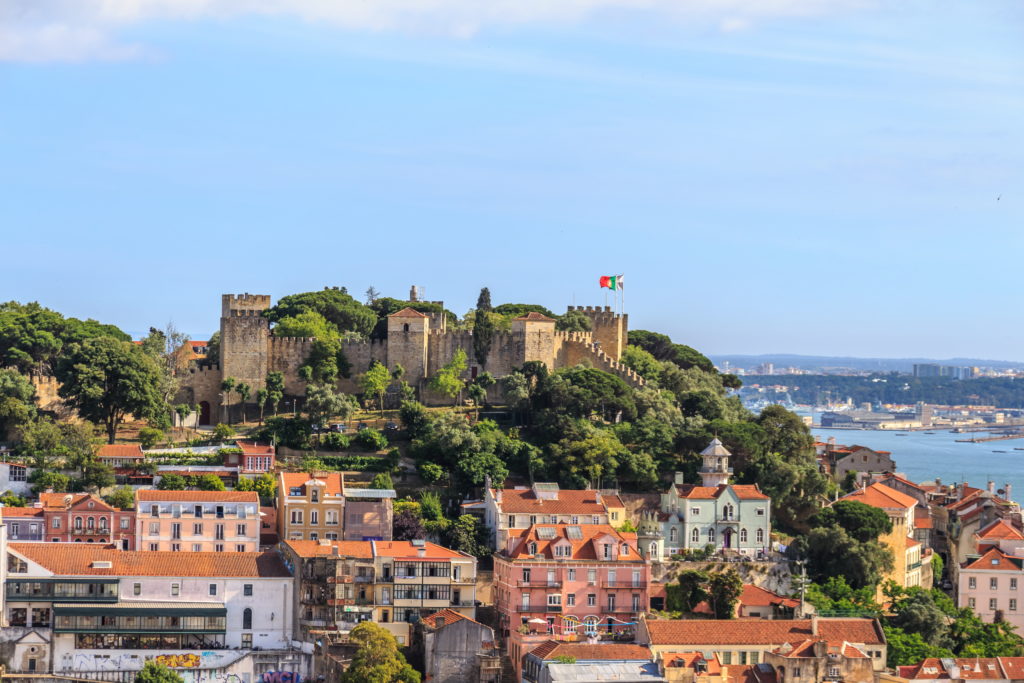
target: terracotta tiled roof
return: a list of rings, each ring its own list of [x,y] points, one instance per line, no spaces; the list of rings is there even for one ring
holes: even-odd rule
[[[309,558],[321,556],[330,556],[334,554],[334,547],[338,548],[339,556],[369,559],[373,557],[371,541],[333,541],[323,544],[318,541],[308,540],[288,540],[284,542],[297,555],[304,558]]]
[[[57,510],[62,511],[75,507],[87,502],[92,502],[97,511],[108,510],[115,510],[109,505],[95,494],[79,493],[74,494],[66,493],[40,493],[39,499],[45,509],[51,511]]]
[[[144,454],[140,444],[107,444],[100,447],[97,453],[97,457],[106,458],[144,458]]]
[[[719,661],[717,655],[712,655],[711,659],[706,659],[702,652],[664,652],[659,654],[665,668],[675,666],[689,668],[693,668],[696,663],[702,660],[706,662],[707,670],[707,674],[714,675],[721,673],[721,666]]]
[[[246,553],[228,552],[212,552],[124,551],[108,545],[69,543],[12,543],[9,547],[21,555],[59,576],[124,576],[225,577],[286,577],[290,576],[279,555],[274,552],[250,552]],[[110,562],[110,568],[97,568],[92,565],[97,562]]]
[[[510,530],[510,539],[515,540],[512,551],[507,555],[513,559],[522,558],[529,559],[536,554],[551,559],[595,560],[600,559],[595,548],[595,542],[605,536],[612,536],[616,545],[625,544],[629,546],[629,553],[625,556],[615,554],[615,558],[607,562],[641,562],[642,558],[637,551],[636,532],[621,532],[609,525],[589,525],[537,524],[523,530]],[[571,548],[571,556],[555,555],[555,546],[562,547],[567,545]],[[568,531],[570,527],[580,529],[580,538],[571,538]],[[536,553],[529,552],[531,543],[536,543]]]
[[[218,502],[233,503],[246,502],[259,503],[258,494],[254,491],[212,491],[190,490],[181,491],[150,489],[139,489],[136,493],[138,502]]]
[[[857,647],[846,641],[823,641],[819,639],[812,638],[797,642],[788,643],[788,649],[784,646],[775,649],[776,653],[789,658],[817,658],[814,648],[817,642],[826,642],[826,654],[839,654],[848,658],[868,658],[868,656]],[[784,653],[786,649],[790,650]]]
[[[402,317],[423,318],[427,318],[428,316],[420,312],[415,310],[410,307],[407,307],[389,315],[388,317]]]
[[[962,568],[964,570],[1005,571],[1020,571],[1024,566],[1024,559],[1005,554],[998,546],[993,546],[980,557],[975,560],[966,562]]]
[[[979,539],[990,540],[1024,540],[1024,535],[1008,521],[1004,519],[997,519],[976,534]]]
[[[3,507],[0,511],[3,518],[14,517],[26,518],[29,517],[44,517],[44,512],[43,508],[27,507]]]
[[[303,495],[305,495],[305,486],[306,482],[311,480],[310,474],[303,472],[282,472],[280,475],[284,493],[287,496],[288,489],[299,487],[303,488]],[[341,474],[337,472],[326,473],[318,474],[315,479],[326,483],[324,494],[332,496],[342,494],[343,482]]]
[[[915,529],[933,529],[933,521],[928,512],[918,508],[915,512],[914,525]]]
[[[946,661],[959,669],[957,680],[1001,680],[1024,680],[1024,657],[1000,657],[998,658],[959,658]],[[916,664],[897,667],[899,676],[907,680],[926,679],[950,680],[951,676],[940,658],[927,658]]]
[[[647,625],[653,645],[779,645],[783,643],[803,640],[812,637],[810,620],[648,620]],[[820,618],[818,622],[819,636],[830,641],[843,640],[853,643],[882,644],[881,635],[874,619],[865,618],[833,619]]]
[[[677,492],[680,497],[690,499],[717,499],[730,487],[738,499],[760,499],[767,500],[770,498],[761,492],[756,484],[746,485],[730,485],[722,484],[715,487],[700,486],[689,484],[676,485]]]
[[[621,498],[617,495],[603,495],[602,499],[605,505],[609,508],[621,508],[625,506]]]
[[[999,657],[999,662],[1003,670],[1005,677],[1010,680],[1024,680],[1024,657]]]
[[[244,455],[274,455],[275,449],[273,445],[266,444],[262,444],[252,441],[239,440],[235,442],[237,447],[242,449]]]
[[[545,661],[552,660],[562,656],[571,657],[578,661],[611,661],[628,660],[651,661],[651,650],[644,645],[611,643],[607,644],[570,643],[547,641],[530,652]]]
[[[389,557],[397,559],[421,559],[430,560],[467,558],[466,554],[429,542],[425,543],[425,556],[421,558],[418,552],[419,548],[410,541],[374,541],[378,557]]]
[[[920,485],[891,473],[884,475],[880,481],[880,483],[890,480],[898,482],[904,485],[921,491],[925,491],[925,488]]]
[[[744,584],[743,589],[739,598],[739,604],[746,606],[776,606],[795,607],[799,604],[798,600],[779,595],[766,589],[750,584]]]
[[[513,320],[530,321],[551,322],[555,322],[554,319],[535,311],[532,311]]]
[[[873,507],[884,509],[903,509],[912,508],[917,505],[917,500],[908,495],[881,484],[875,483],[865,488],[859,489],[845,496],[840,500],[851,500],[864,503]]]
[[[422,623],[426,626],[433,629],[437,627],[437,618],[443,619],[442,627],[468,618],[455,611],[448,608],[445,608],[428,616],[421,618]]]
[[[502,514],[523,513],[541,515],[545,514],[594,515],[604,514],[606,509],[604,504],[597,502],[597,492],[592,490],[559,490],[557,499],[551,500],[537,498],[533,489],[501,489],[502,500],[500,510]]]

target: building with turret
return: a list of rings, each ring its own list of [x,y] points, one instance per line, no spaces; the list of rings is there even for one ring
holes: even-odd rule
[[[712,546],[717,553],[756,557],[766,554],[770,548],[770,526],[771,500],[755,485],[728,484],[733,472],[729,464],[730,453],[716,437],[701,453],[703,461],[699,471],[702,481],[701,485],[685,484],[682,472],[675,473],[675,481],[666,493],[661,495],[660,509],[641,509],[638,527],[638,542],[642,553],[651,560],[666,560],[675,555]]]
[[[464,377],[470,379],[485,371],[500,379],[527,362],[539,361],[552,370],[588,363],[592,367],[618,376],[632,386],[641,386],[645,380],[619,361],[627,343],[628,315],[615,313],[610,307],[570,306],[569,311],[579,311],[589,319],[593,329],[588,332],[568,332],[555,330],[555,320],[534,311],[513,320],[509,331],[496,333],[485,366],[475,359],[472,330],[448,330],[442,302],[432,302],[440,305],[437,312],[423,313],[409,307],[388,315],[385,338],[342,342],[342,350],[350,366],[349,377],[339,380],[339,389],[351,393],[359,393],[355,379],[378,361],[391,370],[400,364],[405,370],[404,379],[418,390],[422,403],[435,404],[450,402],[448,398],[435,395],[428,389],[428,381],[461,349],[467,354],[468,366]],[[197,363],[182,379],[179,400],[200,406],[199,425],[209,425],[225,420],[229,404],[237,409],[237,393],[224,397],[220,383],[227,378],[249,385],[252,397],[264,386],[268,372],[282,372],[285,378],[285,393],[289,396],[305,396],[305,384],[298,371],[306,361],[316,339],[274,336],[265,313],[271,306],[270,295],[224,294],[221,303],[219,364]],[[490,388],[498,399],[499,387]]]

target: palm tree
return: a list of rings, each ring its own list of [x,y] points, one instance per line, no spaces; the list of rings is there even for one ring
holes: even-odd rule
[[[237,381],[231,377],[227,377],[222,380],[221,384],[221,388],[224,393],[224,404],[229,406],[230,400],[230,394],[234,389]],[[230,425],[230,413],[228,410],[228,422]]]
[[[245,421],[245,404],[251,395],[251,386],[246,383],[239,383],[236,387],[236,392],[240,395],[240,400],[242,420],[243,424]]]
[[[259,407],[259,424],[262,425],[266,403],[270,393],[265,387],[256,391],[256,401]]]

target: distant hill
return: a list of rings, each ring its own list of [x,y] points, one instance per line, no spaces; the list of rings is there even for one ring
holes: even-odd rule
[[[779,369],[786,367],[793,367],[809,371],[819,371],[839,369],[885,372],[911,372],[914,364],[929,363],[957,366],[975,366],[999,369],[1009,369],[1024,368],[1024,362],[970,358],[935,359],[919,358],[865,358],[841,356],[816,356],[792,354],[732,355],[708,354],[709,358],[720,368],[727,362],[733,367],[751,368],[764,363],[772,363]]]

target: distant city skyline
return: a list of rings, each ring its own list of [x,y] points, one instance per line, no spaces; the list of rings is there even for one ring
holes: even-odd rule
[[[473,305],[481,286],[490,287],[494,302],[540,303],[559,313],[569,304],[604,305],[598,276],[624,273],[630,327],[662,332],[709,355],[783,353],[839,356],[1024,360],[1024,325],[1019,310],[1019,257],[1024,241],[1024,5],[1008,0],[986,3],[787,0],[693,1],[588,0],[574,4],[470,1],[323,3],[314,0],[214,2],[16,0],[0,9],[0,175],[0,300],[37,301],[66,315],[97,318],[137,335],[170,322],[198,339],[217,330],[220,293],[286,294],[344,285],[359,300],[368,286],[404,298],[413,283],[460,315]]]

